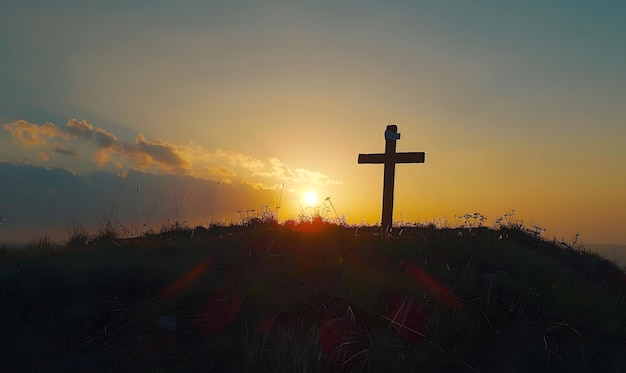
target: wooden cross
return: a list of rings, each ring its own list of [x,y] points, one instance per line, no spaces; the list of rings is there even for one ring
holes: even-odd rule
[[[425,152],[412,152],[396,153],[396,141],[400,139],[400,133],[397,133],[397,125],[388,125],[385,132],[385,138],[386,142],[384,154],[359,154],[358,159],[358,164],[384,164],[384,173],[383,198],[381,228],[383,235],[388,234],[392,226],[395,172],[395,167],[396,163],[425,163]]]

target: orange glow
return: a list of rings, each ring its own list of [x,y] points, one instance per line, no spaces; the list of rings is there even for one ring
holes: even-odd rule
[[[407,273],[421,285],[428,293],[431,296],[436,300],[452,308],[461,307],[463,306],[462,302],[445,286],[416,265],[408,265],[407,269]]]
[[[209,261],[204,261],[189,270],[179,278],[166,287],[160,292],[159,297],[160,299],[164,299],[172,296],[180,292],[185,288],[189,286],[198,279],[212,267],[212,263]]]

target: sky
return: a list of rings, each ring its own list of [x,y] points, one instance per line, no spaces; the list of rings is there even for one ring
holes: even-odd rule
[[[426,152],[426,163],[399,165],[396,169],[394,220],[406,223],[432,221],[459,224],[458,216],[480,212],[491,226],[497,218],[515,209],[515,219],[546,228],[545,236],[571,241],[576,234],[586,243],[626,244],[626,171],[626,4],[617,1],[135,1],[2,1],[0,14],[0,162],[63,169],[80,176],[102,171],[124,179],[130,172],[193,178],[206,181],[207,195],[185,200],[189,204],[206,207],[204,214],[228,221],[239,213],[214,206],[219,189],[238,191],[247,204],[239,211],[280,205],[280,219],[295,218],[307,209],[324,206],[328,196],[338,214],[352,224],[380,222],[383,165],[357,164],[357,154],[384,152],[384,127],[395,123],[402,135],[396,150]],[[10,189],[0,199],[0,213],[8,230],[12,215],[3,211],[20,191]],[[317,194],[318,202],[304,200],[308,191]],[[108,204],[116,189],[102,195]],[[203,220],[200,212],[186,220]]]

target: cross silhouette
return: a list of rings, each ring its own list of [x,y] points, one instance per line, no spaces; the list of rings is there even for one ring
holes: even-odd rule
[[[425,152],[412,152],[396,153],[396,141],[400,139],[400,133],[397,133],[397,125],[388,125],[385,132],[385,138],[386,142],[384,154],[359,154],[358,159],[358,164],[384,164],[383,202],[382,209],[381,229],[384,236],[389,233],[392,226],[394,193],[395,171],[395,165],[398,163],[425,163]]]

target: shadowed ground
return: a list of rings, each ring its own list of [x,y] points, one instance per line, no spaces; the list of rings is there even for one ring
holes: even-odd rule
[[[63,248],[43,243],[19,251],[3,249],[0,266],[0,359],[9,371],[59,371],[559,371],[618,371],[626,368],[626,276],[617,266],[597,255],[546,242],[513,225],[495,230],[484,228],[440,229],[430,226],[396,228],[391,238],[381,241],[376,228],[346,228],[315,219],[309,222],[280,224],[259,222],[239,227],[218,227],[193,231],[179,228],[157,235],[131,239],[103,238],[85,241],[75,240]]]

